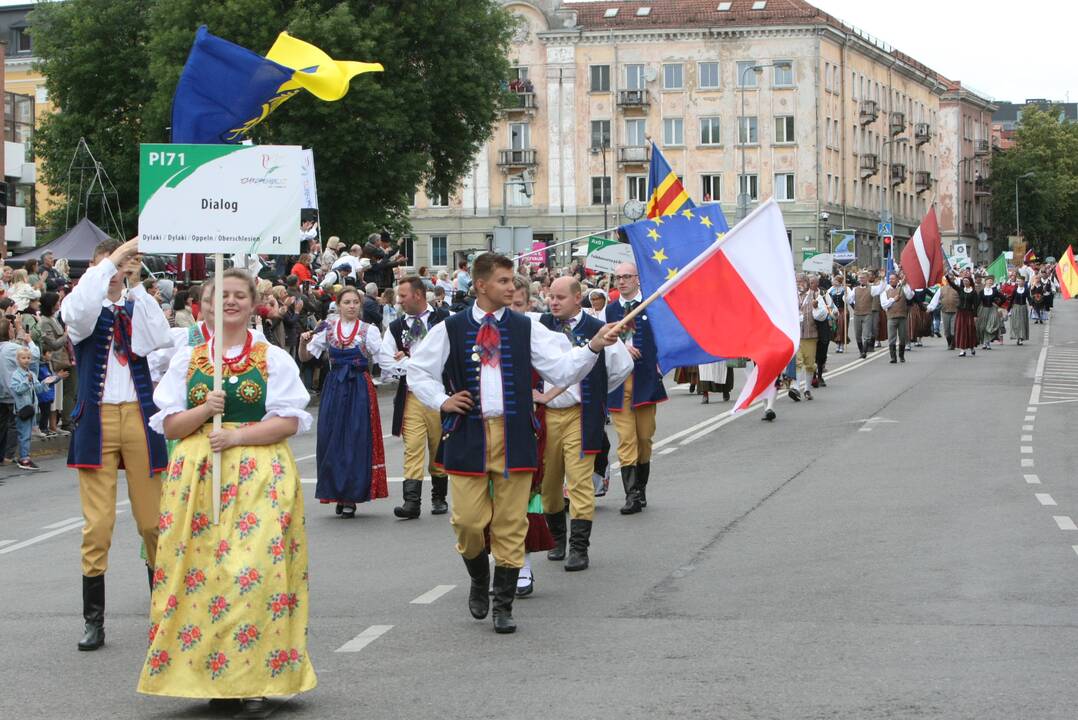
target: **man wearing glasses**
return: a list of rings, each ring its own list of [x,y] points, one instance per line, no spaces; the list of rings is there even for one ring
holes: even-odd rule
[[[638,513],[647,506],[646,489],[649,477],[653,438],[656,426],[656,405],[667,398],[657,360],[657,349],[646,311],[629,322],[623,331],[622,338],[634,362],[632,374],[623,384],[611,389],[607,402],[619,438],[618,455],[626,498],[626,503],[620,511],[623,516]],[[615,283],[620,295],[618,301],[608,304],[605,310],[605,320],[610,323],[619,321],[643,301],[635,263],[621,263],[615,269]]]

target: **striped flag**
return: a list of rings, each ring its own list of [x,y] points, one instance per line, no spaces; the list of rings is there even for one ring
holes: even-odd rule
[[[1072,247],[1068,246],[1067,250],[1058,262],[1056,266],[1056,273],[1064,299],[1072,299],[1078,296],[1078,267]]]
[[[934,208],[930,207],[916,231],[902,251],[900,261],[901,268],[910,287],[916,289],[923,289],[938,284],[944,273],[944,255],[942,247],[942,240]]]
[[[648,197],[646,217],[650,219],[655,217],[674,214],[684,209],[696,207],[685,190],[681,181],[671,168],[669,164],[653,141],[652,145],[648,179]]]

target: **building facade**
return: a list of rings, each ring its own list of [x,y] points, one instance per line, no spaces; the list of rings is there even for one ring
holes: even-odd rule
[[[613,0],[597,2],[503,0],[519,21],[511,51],[513,103],[460,188],[448,198],[429,198],[417,191],[411,216],[415,238],[411,256],[416,264],[439,266],[491,245],[496,225],[530,228],[534,240],[553,244],[627,222],[626,202],[645,199],[650,141],[659,145],[695,202],[718,202],[733,223],[740,191],[749,195],[753,206],[772,195],[780,204],[796,258],[806,249],[828,250],[830,230],[851,229],[857,232],[859,260],[878,264],[882,250],[878,224],[889,211],[898,243],[912,234],[929,205],[940,200],[941,102],[948,83],[931,69],[800,0]]]
[[[37,120],[50,111],[44,78],[35,66],[32,43],[27,16],[34,2],[0,0],[0,35],[7,43],[4,61],[4,180],[8,207],[5,234],[7,248],[5,253],[16,254],[36,247],[36,228],[39,203],[47,202],[48,192],[44,187],[39,187],[31,143]]]
[[[961,243],[966,245],[973,260],[991,262],[992,249],[989,239],[991,232],[991,194],[988,181],[992,154],[992,117],[997,108],[991,101],[956,82],[950,82],[941,100],[940,116],[942,133],[940,157],[939,225],[947,252],[953,252],[953,245]]]

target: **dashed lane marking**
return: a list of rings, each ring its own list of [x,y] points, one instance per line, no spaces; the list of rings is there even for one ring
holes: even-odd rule
[[[75,523],[81,523],[84,519],[80,516],[76,517],[73,517],[44,526],[42,529],[51,530]]]
[[[1023,431],[1033,431],[1034,429],[1034,425],[1029,424],[1031,425],[1023,425],[1022,428]]]
[[[666,455],[675,452],[677,448],[673,447],[664,448],[657,453],[660,455]]]
[[[1029,446],[1021,446],[1020,451],[1023,454],[1032,454],[1033,452],[1033,447]]]
[[[1035,415],[1028,415],[1024,417],[1024,422],[1034,422],[1035,420]]]
[[[392,629],[394,625],[372,625],[366,629],[354,638],[340,647],[334,652],[359,652],[372,642]]]
[[[1022,435],[1020,441],[1023,442],[1032,442],[1033,440],[1033,436],[1031,435]]]
[[[1050,494],[1046,493],[1036,493],[1035,496],[1039,503],[1043,506],[1056,506],[1057,504]]]
[[[1023,458],[1021,461],[1021,467],[1034,467],[1034,460],[1030,458]]]
[[[1026,410],[1028,414],[1029,413],[1036,413],[1038,407],[1034,406],[1028,406]]]
[[[1025,474],[1024,477],[1026,484],[1042,484],[1037,474]]]
[[[456,585],[439,585],[412,600],[410,604],[427,605],[431,604],[447,593],[456,588]]]
[[[1060,530],[1070,531],[1071,530],[1078,530],[1078,526],[1076,526],[1074,520],[1068,516],[1052,516]]]
[[[77,529],[83,527],[83,522],[81,519],[76,523],[70,524],[50,531],[31,538],[27,540],[16,543],[0,549],[0,555],[10,553],[38,543],[73,529]]]

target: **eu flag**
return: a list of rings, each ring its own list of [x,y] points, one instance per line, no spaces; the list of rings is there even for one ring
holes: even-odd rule
[[[663,154],[656,145],[652,142],[648,181],[648,197],[646,217],[651,218],[659,216],[670,215],[695,206],[685,189],[682,182],[673,171]]]
[[[298,88],[282,90],[282,86],[293,79],[294,70],[260,56],[252,51],[210,34],[203,25],[198,31],[175,93],[172,110],[172,143],[236,143],[242,140],[248,131],[288,98],[298,92]]]
[[[730,228],[718,203],[684,208],[677,214],[644,219],[618,229],[629,239],[637,266],[643,296],[647,297],[727,232]],[[674,368],[712,363],[725,359],[705,352],[679,322],[664,299],[658,298],[648,306],[652,327],[663,329],[663,342],[658,344],[660,366],[664,372]]]

